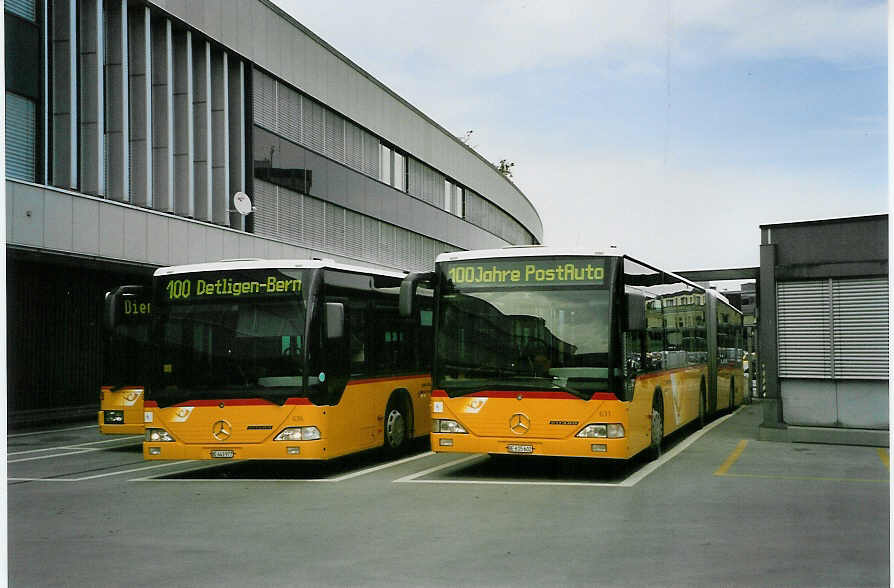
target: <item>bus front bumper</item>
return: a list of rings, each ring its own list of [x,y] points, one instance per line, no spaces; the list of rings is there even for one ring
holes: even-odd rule
[[[432,433],[431,438],[432,451],[447,453],[481,453],[511,455],[530,455],[597,458],[608,459],[626,459],[632,456],[627,438],[614,439],[602,438],[574,438],[552,439],[519,437],[514,439],[505,437],[484,438],[472,436],[468,434],[445,434]]]
[[[140,418],[138,422],[132,422],[134,418],[128,419],[130,411],[110,411],[112,412],[123,413],[123,422],[117,423],[112,423],[108,422],[104,410],[98,411],[98,421],[99,429],[102,434],[117,434],[140,435],[144,434],[144,424],[142,421],[142,412],[138,413]]]
[[[324,460],[332,458],[327,453],[327,444],[325,440],[286,442],[272,442],[260,444],[204,444],[188,445],[176,442],[143,442],[143,457],[147,460],[204,460],[227,461],[247,459],[290,460]]]

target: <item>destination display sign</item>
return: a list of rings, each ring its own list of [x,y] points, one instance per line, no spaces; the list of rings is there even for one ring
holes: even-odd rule
[[[520,285],[534,286],[577,285],[604,286],[606,277],[606,259],[595,258],[532,258],[504,260],[500,259],[440,263],[439,269],[442,278],[458,289],[508,287]]]
[[[302,270],[269,270],[210,272],[165,276],[160,278],[158,291],[163,301],[170,303],[228,299],[238,299],[246,297],[295,297],[302,293]]]

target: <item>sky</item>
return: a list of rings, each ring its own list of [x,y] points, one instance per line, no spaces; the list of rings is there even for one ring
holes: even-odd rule
[[[544,244],[573,247],[617,247],[640,259],[675,271],[759,266],[760,224],[882,213],[888,211],[887,38],[888,11],[884,2],[771,0],[566,1],[562,0],[400,0],[364,1],[274,0],[282,9],[454,135],[464,138],[488,161],[510,160],[514,182],[538,210],[544,226]]]

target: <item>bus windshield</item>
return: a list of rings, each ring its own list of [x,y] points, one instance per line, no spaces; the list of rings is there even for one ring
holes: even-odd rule
[[[241,276],[238,281],[225,278],[215,280],[187,279],[173,280],[161,286],[160,308],[157,334],[159,353],[151,396],[161,407],[191,400],[234,398],[263,398],[281,405],[287,398],[304,396],[303,380],[304,376],[306,311],[299,281],[289,294],[286,290],[266,292],[250,285],[266,284],[267,276]],[[217,285],[217,293],[199,294],[195,292],[207,292],[208,284]],[[168,294],[172,282],[178,285],[174,297]],[[233,284],[244,287],[234,295]]]
[[[555,288],[453,291],[442,296],[439,302],[439,324],[436,361],[437,385],[452,397],[484,390],[562,390],[583,398],[590,398],[594,392],[608,390],[610,330],[610,302],[608,290],[589,287],[560,287]]]

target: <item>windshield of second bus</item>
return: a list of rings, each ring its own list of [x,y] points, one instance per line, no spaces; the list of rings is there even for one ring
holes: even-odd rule
[[[281,404],[289,397],[303,396],[305,311],[299,270],[292,276],[267,271],[259,274],[202,278],[192,276],[184,294],[185,280],[172,280],[160,285],[162,303],[157,333],[160,346],[152,398],[163,405],[198,399],[241,398],[259,397]],[[216,290],[208,294],[208,287]]]
[[[444,264],[440,267],[442,283],[436,351],[437,386],[456,396],[484,390],[561,390],[588,399],[594,392],[608,390],[610,330],[610,295],[605,272],[609,265],[602,258],[578,260],[499,261],[471,264]],[[505,284],[514,277],[519,278],[516,284]],[[531,279],[525,282],[526,271]]]

